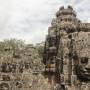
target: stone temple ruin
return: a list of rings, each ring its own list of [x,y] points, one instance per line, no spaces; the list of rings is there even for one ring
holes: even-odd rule
[[[48,29],[48,34],[46,37],[45,45],[44,50],[43,62],[45,65],[45,74],[50,78],[54,80],[51,80],[51,84],[54,85],[55,90],[90,90],[90,23],[83,23],[76,17],[76,13],[71,6],[69,6],[66,8],[65,8],[62,6],[56,14],[56,18],[52,20],[51,25]]]
[[[19,49],[12,49],[12,47],[7,47],[7,46],[1,50],[0,48],[0,90],[35,90],[36,87],[37,89],[37,87],[33,85],[35,81],[37,78],[35,80],[35,76],[39,77],[37,76],[39,75],[37,75],[41,67],[40,65],[40,61],[41,61],[35,48],[36,47],[30,46],[32,45],[27,45],[26,47]]]
[[[0,90],[90,90],[90,23],[83,23],[76,17],[76,13],[71,6],[69,6],[66,8],[65,8],[62,6],[56,14],[56,18],[52,20],[51,25],[48,30],[48,34],[46,37],[45,45],[44,46],[43,61],[44,65],[41,63],[41,59],[38,54],[38,53],[35,48],[31,45],[27,45],[27,47],[25,47],[18,49],[13,49],[10,47],[0,48]],[[44,67],[42,66],[45,66],[45,68],[46,69],[42,70]]]

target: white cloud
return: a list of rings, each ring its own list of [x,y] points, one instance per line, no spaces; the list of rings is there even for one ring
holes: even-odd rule
[[[67,4],[73,5],[73,6],[77,12],[79,18],[83,21],[85,21],[85,20],[89,22],[90,20],[90,6],[90,0],[37,0],[39,1],[33,0],[0,0],[0,40],[7,38],[16,38],[26,40],[27,43],[35,43],[39,42],[43,40],[45,40],[45,36],[47,32],[49,26],[53,17],[55,17],[55,13],[56,13],[60,6],[64,5],[65,6],[69,5]]]

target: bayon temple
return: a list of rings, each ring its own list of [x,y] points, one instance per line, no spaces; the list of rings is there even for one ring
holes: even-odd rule
[[[43,59],[42,61],[35,47],[31,46],[32,45],[22,48],[16,49],[12,49],[12,47],[6,47],[2,49],[2,47],[0,50],[0,90],[90,90],[90,23],[82,23],[81,20],[78,19],[76,13],[72,7],[70,6],[69,6],[66,8],[65,9],[64,6],[60,7],[56,14],[56,18],[53,19],[51,23],[51,25],[48,29],[48,34],[46,37],[43,54]],[[0,46],[1,47],[1,43]]]
[[[55,86],[59,88],[54,90],[90,90],[90,23],[83,23],[75,16],[77,16],[75,11],[74,10],[71,6],[69,6],[66,8],[65,9],[63,5],[62,7],[60,7],[56,14],[56,18],[53,19],[51,23],[51,25],[48,29],[48,34],[46,37],[45,45],[44,50],[43,61],[45,65],[45,74],[52,78],[51,79],[50,81],[52,85],[57,85]]]

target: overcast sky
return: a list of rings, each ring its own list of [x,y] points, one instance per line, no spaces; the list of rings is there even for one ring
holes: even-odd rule
[[[26,41],[26,43],[34,43],[40,42],[45,40],[45,37],[47,33],[48,28],[50,25],[52,18],[56,17],[55,16],[55,14],[58,10],[60,6],[64,5],[66,7],[68,5],[72,5],[77,12],[78,18],[85,22],[90,22],[90,0],[0,0],[0,40],[14,38],[21,39]]]

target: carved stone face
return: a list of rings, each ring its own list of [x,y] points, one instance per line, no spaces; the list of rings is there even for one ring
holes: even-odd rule
[[[74,49],[76,53],[77,58],[74,59],[74,60],[76,64],[76,68],[75,66],[76,70],[76,73],[78,76],[80,80],[85,81],[90,81],[90,33],[84,32],[80,32],[78,35],[78,39],[77,37],[75,44],[76,42],[75,47],[75,49]]]
[[[76,65],[76,72],[80,80],[85,81],[90,81],[90,59],[87,57],[80,57],[79,60],[79,64]]]

